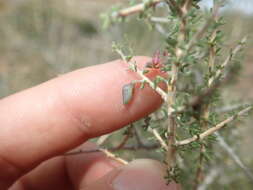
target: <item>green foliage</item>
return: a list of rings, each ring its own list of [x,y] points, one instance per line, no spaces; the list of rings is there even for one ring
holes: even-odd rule
[[[210,167],[210,163],[215,163],[218,158],[215,152],[214,146],[217,140],[214,134],[209,135],[203,140],[200,139],[203,132],[217,125],[225,119],[232,116],[234,121],[237,117],[237,111],[224,117],[215,111],[226,101],[222,97],[221,84],[227,83],[227,78],[232,79],[237,75],[240,65],[238,58],[235,58],[237,51],[224,49],[226,41],[224,33],[222,29],[226,23],[223,17],[217,17],[215,8],[208,11],[201,10],[198,6],[198,1],[193,1],[186,13],[180,13],[180,7],[186,2],[182,0],[176,0],[176,6],[169,2],[169,14],[160,11],[158,16],[162,15],[168,21],[162,25],[167,35],[161,39],[160,46],[169,54],[163,62],[162,72],[167,72],[169,77],[166,78],[159,76],[152,80],[155,91],[160,83],[164,83],[167,85],[175,85],[176,89],[174,102],[170,103],[164,104],[159,111],[142,120],[142,124],[135,123],[136,126],[142,125],[144,130],[141,135],[153,142],[157,142],[156,137],[152,136],[151,131],[157,130],[159,136],[168,144],[168,137],[171,133],[168,129],[168,122],[169,118],[174,118],[176,127],[176,141],[193,137],[197,137],[195,141],[179,147],[172,145],[183,160],[184,165],[177,164],[168,168],[166,178],[168,183],[172,181],[179,182],[185,185],[186,189],[194,189],[193,180],[198,184],[202,181],[198,181],[197,172],[205,173]],[[152,22],[152,18],[157,16],[156,9],[151,0],[143,1],[144,9],[139,11],[139,19],[146,23],[154,29],[157,24]],[[127,105],[134,96],[133,84],[126,84],[123,88],[123,101]],[[132,57],[133,53],[132,47],[130,57],[128,53],[124,54],[125,45],[115,45],[114,43],[113,47],[116,52],[120,52],[121,57],[129,62]],[[166,160],[166,154],[167,150],[162,147],[156,151],[160,154],[160,159]],[[147,83],[143,79],[140,86],[141,89],[145,87]],[[168,106],[176,112],[171,115],[168,111]],[[198,97],[197,102],[191,105],[191,100]],[[130,64],[133,71],[137,72],[137,68]],[[178,79],[172,83],[173,75]],[[177,113],[182,107],[187,107],[181,112]],[[112,12],[108,15],[117,15],[117,12]],[[150,72],[144,69],[143,74]],[[111,22],[116,23],[115,17]],[[214,1],[218,5],[220,1]],[[196,172],[196,175],[188,175]],[[243,45],[239,42],[237,46]],[[223,54],[227,54],[227,58]],[[116,17],[118,19],[123,17]]]

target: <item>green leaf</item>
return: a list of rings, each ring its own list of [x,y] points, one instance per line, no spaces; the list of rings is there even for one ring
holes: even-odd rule
[[[167,44],[170,46],[175,47],[177,44],[177,40],[174,39],[170,37],[169,36],[166,40]]]
[[[127,54],[126,59],[128,63],[132,58],[134,56],[130,55],[128,55]]]
[[[133,83],[129,83],[129,84],[124,85],[122,89],[123,104],[128,104],[131,100],[133,96],[134,90],[134,85]]]

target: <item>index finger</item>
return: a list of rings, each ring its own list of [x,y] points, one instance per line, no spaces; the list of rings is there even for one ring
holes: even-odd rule
[[[1,123],[0,134],[0,182],[2,180],[10,183],[42,162],[54,156],[62,154],[87,140],[87,139],[113,131],[128,124],[133,121],[145,116],[159,107],[162,101],[159,95],[149,88],[145,88],[142,90],[136,90],[134,96],[132,103],[129,105],[123,105],[121,92],[122,86],[131,81],[138,79],[137,74],[129,70],[127,65],[118,60],[110,63],[94,66],[79,70],[73,72],[52,80],[43,84],[6,98],[0,101],[0,119]],[[134,57],[138,64],[144,65],[150,59],[146,57]]]

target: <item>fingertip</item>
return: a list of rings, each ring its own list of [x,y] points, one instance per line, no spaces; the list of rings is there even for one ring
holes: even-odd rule
[[[111,190],[127,190],[131,189],[146,190],[179,190],[181,189],[180,185],[173,182],[167,185],[165,178],[165,169],[164,165],[157,161],[146,159],[139,159],[141,160],[136,160],[127,165],[115,170],[111,172],[107,175],[103,177],[91,185],[84,188],[84,190],[92,189]]]
[[[66,167],[69,177],[75,188],[76,189],[86,186],[94,182],[108,173],[114,169],[119,167],[123,165],[122,164],[113,160],[109,158],[103,153],[98,151],[98,152],[87,153],[68,156],[65,156],[65,161]],[[74,150],[72,151],[79,150],[86,151],[91,150],[95,150],[99,148],[95,145],[96,144],[89,142],[87,142],[82,145],[78,147]]]
[[[127,166],[118,174],[116,178],[113,179],[113,184],[114,190],[140,189],[141,190],[157,190],[155,189],[164,190],[176,190],[180,187],[172,181],[169,185],[167,182],[165,178],[166,174],[166,170],[165,165],[157,161],[148,159],[140,159],[132,162]]]
[[[122,104],[122,87],[126,84],[134,80],[139,80],[140,76],[129,69],[128,65],[121,60],[111,62],[82,69],[69,73],[35,87],[16,94],[1,100],[0,112],[2,113],[0,116],[2,127],[0,131],[0,136],[3,142],[0,146],[0,156],[11,163],[23,172],[14,172],[15,174],[9,174],[9,168],[1,168],[6,175],[15,179],[17,174],[20,176],[34,168],[44,161],[61,154],[79,145],[90,138],[114,131],[127,125],[130,123],[143,117],[154,111],[161,105],[162,101],[160,96],[148,86],[143,89],[137,89],[133,97],[133,102],[129,105]],[[151,58],[142,56],[132,57],[139,67],[144,66]],[[19,138],[13,138],[14,133]]]
[[[74,82],[71,74],[68,79],[64,78],[65,82],[62,87],[63,91],[60,93],[65,95],[64,101],[68,106],[74,116],[84,123],[84,128],[90,138],[114,131],[128,124],[145,116],[159,108],[162,102],[161,96],[147,85],[144,89],[136,88],[130,104],[123,104],[122,90],[123,86],[135,80],[140,80],[141,78],[137,73],[133,72],[125,62],[121,60],[117,60],[108,63],[92,67],[85,69],[85,72],[81,71],[77,71],[75,74],[79,80]],[[151,60],[149,57],[141,56],[132,57],[132,61],[136,62],[138,67],[142,68],[147,62]],[[72,84],[67,92],[64,88],[67,84]],[[152,78],[159,73],[153,73],[150,77]]]

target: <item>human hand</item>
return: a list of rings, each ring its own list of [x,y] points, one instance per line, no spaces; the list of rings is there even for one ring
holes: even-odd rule
[[[147,160],[137,160],[125,166],[107,157],[102,153],[83,154],[72,156],[63,156],[64,153],[83,143],[82,149],[92,149],[95,145],[85,142],[89,139],[118,129],[154,111],[163,101],[150,87],[135,92],[131,105],[122,105],[121,89],[123,85],[139,78],[136,74],[128,70],[128,66],[119,60],[105,64],[91,67],[72,72],[35,87],[0,100],[0,119],[1,123],[0,132],[0,190],[8,189],[13,190],[33,189],[40,190],[60,189],[65,190],[75,189],[94,190],[131,190],[135,189],[142,190],[163,190],[180,188],[174,184],[166,185],[164,178],[165,173],[163,165],[157,161]],[[143,65],[150,59],[145,57],[134,57],[139,65]]]

